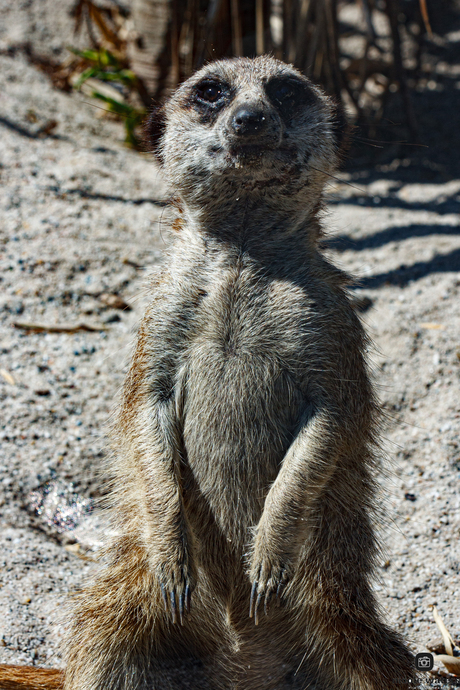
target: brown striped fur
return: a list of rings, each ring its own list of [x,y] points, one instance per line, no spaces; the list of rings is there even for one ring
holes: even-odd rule
[[[62,690],[63,686],[64,675],[63,671],[52,669],[48,669],[26,666],[0,665],[0,690]]]

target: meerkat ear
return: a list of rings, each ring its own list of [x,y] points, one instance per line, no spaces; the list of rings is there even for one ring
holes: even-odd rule
[[[144,139],[147,149],[152,152],[161,165],[163,165],[161,146],[162,139],[165,131],[166,121],[164,106],[158,105],[153,107],[144,126]]]

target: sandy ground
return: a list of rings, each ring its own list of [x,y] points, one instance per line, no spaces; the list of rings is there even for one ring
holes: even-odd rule
[[[165,216],[166,191],[159,171],[150,157],[124,148],[121,125],[96,118],[94,108],[82,94],[69,95],[53,90],[48,80],[18,54],[0,56],[0,314],[2,323],[0,353],[0,662],[58,666],[63,603],[94,565],[106,529],[94,505],[103,490],[97,471],[106,452],[105,428],[128,362],[131,342],[145,305],[143,286],[147,270],[160,262],[169,236]],[[460,180],[444,178],[426,183],[412,182],[403,165],[343,175],[354,187],[338,182],[331,187],[324,223],[328,231],[328,250],[338,264],[359,278],[353,294],[366,310],[362,316],[375,343],[372,359],[379,393],[387,414],[384,435],[391,472],[381,480],[389,519],[381,529],[385,549],[375,586],[389,621],[407,637],[414,651],[423,651],[428,640],[439,637],[429,606],[435,604],[454,637],[460,637],[460,554],[458,548],[460,524],[459,380],[460,376]],[[72,333],[36,333],[14,327],[17,323],[89,325],[97,330]],[[50,118],[59,121],[51,137],[35,135]],[[120,295],[130,308],[107,306],[106,293]],[[13,35],[22,29],[17,5]],[[12,37],[0,32],[3,49]],[[51,46],[52,35],[42,40]]]

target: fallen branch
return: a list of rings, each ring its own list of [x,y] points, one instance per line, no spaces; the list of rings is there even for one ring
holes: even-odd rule
[[[16,383],[14,378],[8,371],[4,369],[0,369],[0,374],[3,378],[5,381],[11,385],[15,385]]]
[[[442,646],[439,645],[435,648],[437,653],[434,657],[434,661],[438,664],[442,663],[448,673],[453,675],[448,677],[456,678],[460,677],[460,650],[441,618],[437,610],[436,606],[432,606],[432,611],[435,622],[442,635]],[[435,675],[445,675],[443,669],[438,669],[435,671],[430,671]]]
[[[58,333],[75,333],[80,331],[95,332],[103,330],[107,330],[107,327],[101,324],[90,325],[92,324],[81,323],[73,325],[57,324],[40,324],[20,322],[14,322],[14,327],[18,329],[39,333],[41,332]]]

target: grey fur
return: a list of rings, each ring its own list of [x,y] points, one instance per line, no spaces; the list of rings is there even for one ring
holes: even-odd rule
[[[122,535],[109,550],[108,561],[94,582],[77,595],[64,690],[399,690],[416,686],[411,655],[398,636],[382,622],[369,584],[377,552],[372,522],[378,408],[365,364],[366,336],[346,294],[347,276],[329,263],[318,250],[322,193],[327,176],[334,172],[339,158],[334,103],[294,69],[269,57],[212,62],[177,89],[165,108],[166,130],[159,150],[178,210],[174,238],[162,276],[152,287],[152,301],[142,322],[115,429],[112,502],[114,518]]]

